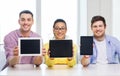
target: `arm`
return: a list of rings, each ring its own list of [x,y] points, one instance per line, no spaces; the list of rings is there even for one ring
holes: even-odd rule
[[[41,63],[42,65],[43,58],[42,60],[42,56],[35,56],[33,60],[33,64],[37,65],[35,66],[38,67]]]
[[[8,62],[10,66],[12,66],[16,65],[19,61],[18,51],[18,47],[15,47],[13,51],[13,57],[11,59],[10,58]]]
[[[9,37],[11,36],[6,36],[4,40],[4,46],[7,60],[7,63],[11,66],[12,66],[16,65],[19,61],[18,50],[17,43],[14,38]]]
[[[51,52],[47,49],[49,49],[49,44],[48,43],[44,45],[44,47],[47,53],[46,54],[44,58],[45,58],[45,63],[48,67],[52,67],[54,64],[54,60],[55,62],[54,58],[50,58],[49,56],[49,52]]]
[[[85,57],[84,55],[81,59],[81,64],[84,66],[82,67],[87,67],[90,63],[90,57],[85,55]]]
[[[75,45],[73,45],[73,57],[71,58],[66,59],[68,60],[68,65],[69,67],[73,67],[76,63],[76,60],[77,56],[76,58],[77,52],[77,46]]]
[[[55,62],[54,58],[50,58],[47,54],[45,57],[45,63],[48,67],[52,67],[53,66]]]
[[[33,60],[33,64],[34,64],[38,67],[41,63],[42,65],[43,60],[43,56],[45,56],[46,52],[46,51],[43,47],[42,51],[42,55],[40,56],[35,56]]]
[[[19,57],[17,56],[15,56],[8,61],[9,66],[14,67],[14,65],[16,65],[19,61]]]

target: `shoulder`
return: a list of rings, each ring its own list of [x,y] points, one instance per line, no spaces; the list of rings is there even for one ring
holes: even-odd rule
[[[4,38],[8,38],[9,36],[9,38],[13,37],[17,35],[18,30],[14,30],[10,32],[6,35],[5,36]]]
[[[18,35],[18,30],[14,30],[10,32],[6,35],[5,34],[4,40],[5,44],[7,42],[17,41]]]
[[[31,31],[31,36],[34,37],[41,37],[38,33]]]
[[[47,52],[49,48],[49,43],[45,43],[43,46],[46,50]]]
[[[49,44],[50,43],[45,43],[44,46],[48,46]]]
[[[75,50],[79,49],[78,48],[77,44],[73,43],[73,49]]]
[[[120,43],[120,42],[116,37],[108,35],[106,35],[106,40],[109,42],[116,43]]]

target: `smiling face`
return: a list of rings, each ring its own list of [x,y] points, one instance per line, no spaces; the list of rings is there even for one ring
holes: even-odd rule
[[[53,31],[54,35],[57,40],[61,40],[65,39],[66,31],[67,33],[67,28],[64,22],[58,22],[56,23],[55,24],[55,25],[53,29]]]
[[[104,21],[95,21],[91,26],[91,28],[93,32],[95,38],[103,38],[105,34],[105,31],[106,27],[104,23],[102,22]]]
[[[20,28],[21,32],[29,32],[32,26],[34,21],[33,22],[33,18],[31,14],[27,13],[22,13],[20,16],[18,21],[20,25]]]

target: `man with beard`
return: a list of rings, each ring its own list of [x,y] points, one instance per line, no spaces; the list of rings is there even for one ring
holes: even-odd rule
[[[81,58],[81,64],[85,67],[89,65],[89,64],[93,64],[97,63],[98,65],[98,63],[103,64],[107,64],[105,63],[111,64],[115,64],[119,63],[120,53],[120,41],[116,39],[116,38],[105,34],[106,26],[106,22],[104,18],[105,17],[99,16],[94,16],[91,21],[91,29],[93,32],[93,55],[83,55]]]

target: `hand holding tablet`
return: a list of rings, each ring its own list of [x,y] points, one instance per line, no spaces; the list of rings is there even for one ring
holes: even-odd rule
[[[19,48],[19,55],[22,56],[40,56],[42,52],[42,42],[41,38],[19,38],[19,42],[18,40],[19,44],[18,42]]]

